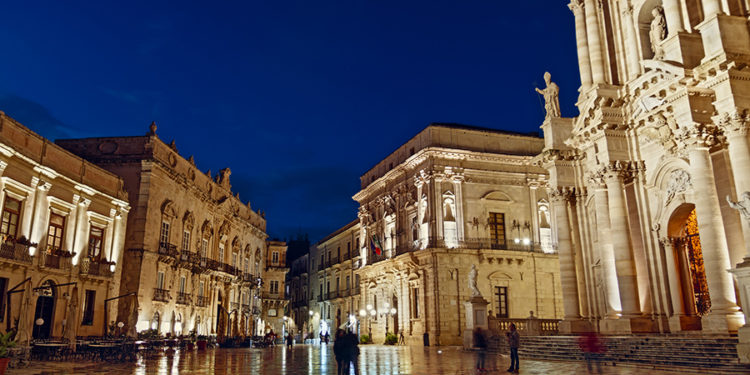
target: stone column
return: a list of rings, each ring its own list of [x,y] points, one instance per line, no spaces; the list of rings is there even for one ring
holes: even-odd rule
[[[592,80],[591,64],[588,47],[588,41],[586,33],[586,20],[584,12],[584,4],[582,0],[572,0],[568,6],[574,14],[575,22],[577,53],[579,65],[579,69],[581,81],[581,85],[584,90],[591,86]]]
[[[571,239],[570,224],[568,219],[567,202],[570,200],[572,191],[568,188],[558,188],[551,192],[550,197],[555,217],[557,229],[557,242],[559,257],[561,283],[563,296],[564,320],[576,320],[580,319],[580,313],[578,295],[578,289],[575,265],[575,259],[572,248]]]
[[[684,31],[684,27],[682,21],[680,5],[680,0],[663,0],[663,6],[668,32],[668,36],[672,36],[677,34],[679,32]]]
[[[750,146],[748,140],[748,117],[735,111],[732,115],[727,114],[719,120],[719,124],[723,127],[724,133],[727,137],[729,157],[735,183],[735,189],[738,201],[743,193],[750,190]],[[750,258],[750,223],[746,220],[741,220],[744,236],[746,248],[746,253],[745,258]]]
[[[683,137],[688,150],[691,177],[695,193],[695,206],[707,281],[711,303],[711,312],[702,319],[703,331],[716,332],[724,332],[736,330],[740,324],[741,315],[737,315],[739,309],[736,302],[732,277],[727,271],[731,268],[726,237],[714,179],[714,175],[709,148],[713,145],[716,135],[716,129],[693,124]]]
[[[633,247],[630,228],[628,224],[628,213],[625,198],[623,180],[624,176],[627,172],[625,166],[619,162],[613,162],[606,170],[605,179],[608,191],[611,230],[610,235],[614,252],[618,283],[622,307],[622,317],[633,318],[641,315],[638,291],[637,276],[633,254]]]
[[[465,223],[464,218],[463,195],[463,184],[464,178],[463,174],[457,174],[452,177],[452,182],[454,187],[455,195],[456,212],[454,213],[456,222],[457,234],[457,238],[459,242],[463,241],[465,238]]]
[[[589,53],[590,58],[593,84],[605,83],[605,75],[603,61],[603,55],[599,33],[599,25],[597,13],[596,0],[585,0],[585,9],[586,29]]]
[[[41,243],[42,239],[45,239],[45,246],[46,244],[46,233],[49,214],[49,203],[47,199],[47,194],[51,187],[51,183],[44,181],[40,181],[36,188],[34,207],[32,213],[33,221],[31,224],[32,230],[30,236],[30,241],[36,243]]]
[[[602,283],[605,290],[606,319],[618,319],[618,314],[622,308],[621,306],[614,251],[611,240],[610,231],[609,206],[606,187],[601,180],[595,178],[593,182],[595,191],[594,200],[596,217],[597,243],[597,247],[601,264]]]
[[[633,11],[632,7],[626,2],[621,2],[622,25],[624,26],[625,36],[625,45],[628,77],[629,80],[637,76],[640,72],[640,63],[639,58],[640,54],[637,35],[636,36],[635,22],[632,15]]]
[[[539,244],[539,247],[541,242],[539,232],[539,227],[540,227],[538,211],[537,202],[537,190],[540,185],[536,182],[529,183],[530,207],[532,233],[530,239],[534,245]]]
[[[23,236],[30,240],[32,228],[33,215],[37,189],[36,188],[40,181],[40,179],[36,177],[32,177],[30,187],[31,190],[28,194],[26,198],[22,203],[23,207],[20,228],[20,232],[18,236]]]
[[[672,313],[669,321],[670,323],[670,331],[672,332],[679,331],[681,328],[679,324],[679,317],[685,314],[684,313],[681,291],[677,273],[677,268],[678,264],[674,256],[674,246],[671,238],[666,237],[658,239],[663,247],[670,297],[672,308]]]

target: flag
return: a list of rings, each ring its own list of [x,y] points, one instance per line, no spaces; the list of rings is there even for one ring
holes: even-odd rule
[[[375,252],[377,255],[381,255],[381,248],[380,243],[376,235],[373,235],[371,238],[370,244],[371,250]]]

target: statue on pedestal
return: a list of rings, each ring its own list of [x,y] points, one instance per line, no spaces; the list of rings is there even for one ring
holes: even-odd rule
[[[653,20],[651,21],[649,35],[651,44],[651,48],[654,53],[653,60],[658,60],[663,58],[663,49],[661,46],[661,42],[666,38],[667,32],[667,27],[663,9],[661,6],[657,6],[652,10]]]
[[[471,292],[472,297],[481,297],[481,293],[478,288],[477,285],[477,276],[478,272],[475,265],[473,263],[472,266],[468,276],[469,288]]]
[[[559,87],[555,83],[551,81],[551,74],[548,72],[544,72],[544,77],[546,84],[546,88],[542,89],[536,88],[535,89],[538,93],[544,96],[545,102],[546,117],[560,117],[561,115],[559,101]]]

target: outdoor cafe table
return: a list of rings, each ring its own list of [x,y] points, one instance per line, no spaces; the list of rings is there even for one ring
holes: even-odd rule
[[[121,345],[116,343],[97,343],[95,344],[89,344],[88,347],[93,350],[97,351],[98,357],[103,360],[105,360],[113,358],[120,354],[120,351]]]

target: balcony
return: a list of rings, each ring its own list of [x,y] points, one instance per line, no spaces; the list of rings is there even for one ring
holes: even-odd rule
[[[221,263],[215,260],[211,259],[206,259],[206,268],[210,270],[217,271],[222,271],[223,268]]]
[[[167,289],[154,288],[154,292],[153,299],[155,301],[168,302],[171,298]]]
[[[192,298],[191,294],[182,292],[178,292],[176,302],[178,304],[184,305],[188,305],[192,303]]]
[[[351,290],[349,289],[343,289],[342,291],[341,289],[340,296],[343,297],[349,297],[351,293]]]
[[[329,300],[334,299],[339,297],[339,291],[329,291],[327,294],[327,299]]]
[[[238,276],[241,274],[240,270],[236,268],[236,267],[229,264],[223,263],[221,267],[221,271],[234,276]]]
[[[110,271],[110,263],[103,261],[98,261],[90,258],[82,259],[81,266],[81,274],[92,276],[103,277],[110,278],[114,276],[114,272]]]
[[[69,271],[72,267],[72,254],[64,250],[57,250],[50,248],[51,249],[41,255],[44,257],[42,263],[45,268],[56,269],[64,271]]]
[[[177,249],[176,245],[170,244],[171,243],[160,242],[156,252],[159,256],[159,260],[163,262],[169,263],[173,262],[180,257],[180,253]]]
[[[352,289],[351,295],[359,295],[360,293],[360,288],[357,284],[357,286],[354,286]]]
[[[200,307],[204,307],[208,306],[209,300],[210,299],[206,296],[198,295],[196,298],[195,306]]]
[[[319,302],[323,302],[323,297],[322,295],[318,295],[317,301]]]
[[[33,259],[29,254],[28,249],[28,245],[18,243],[11,241],[4,241],[0,246],[0,258],[6,259],[21,263],[31,264]]]

